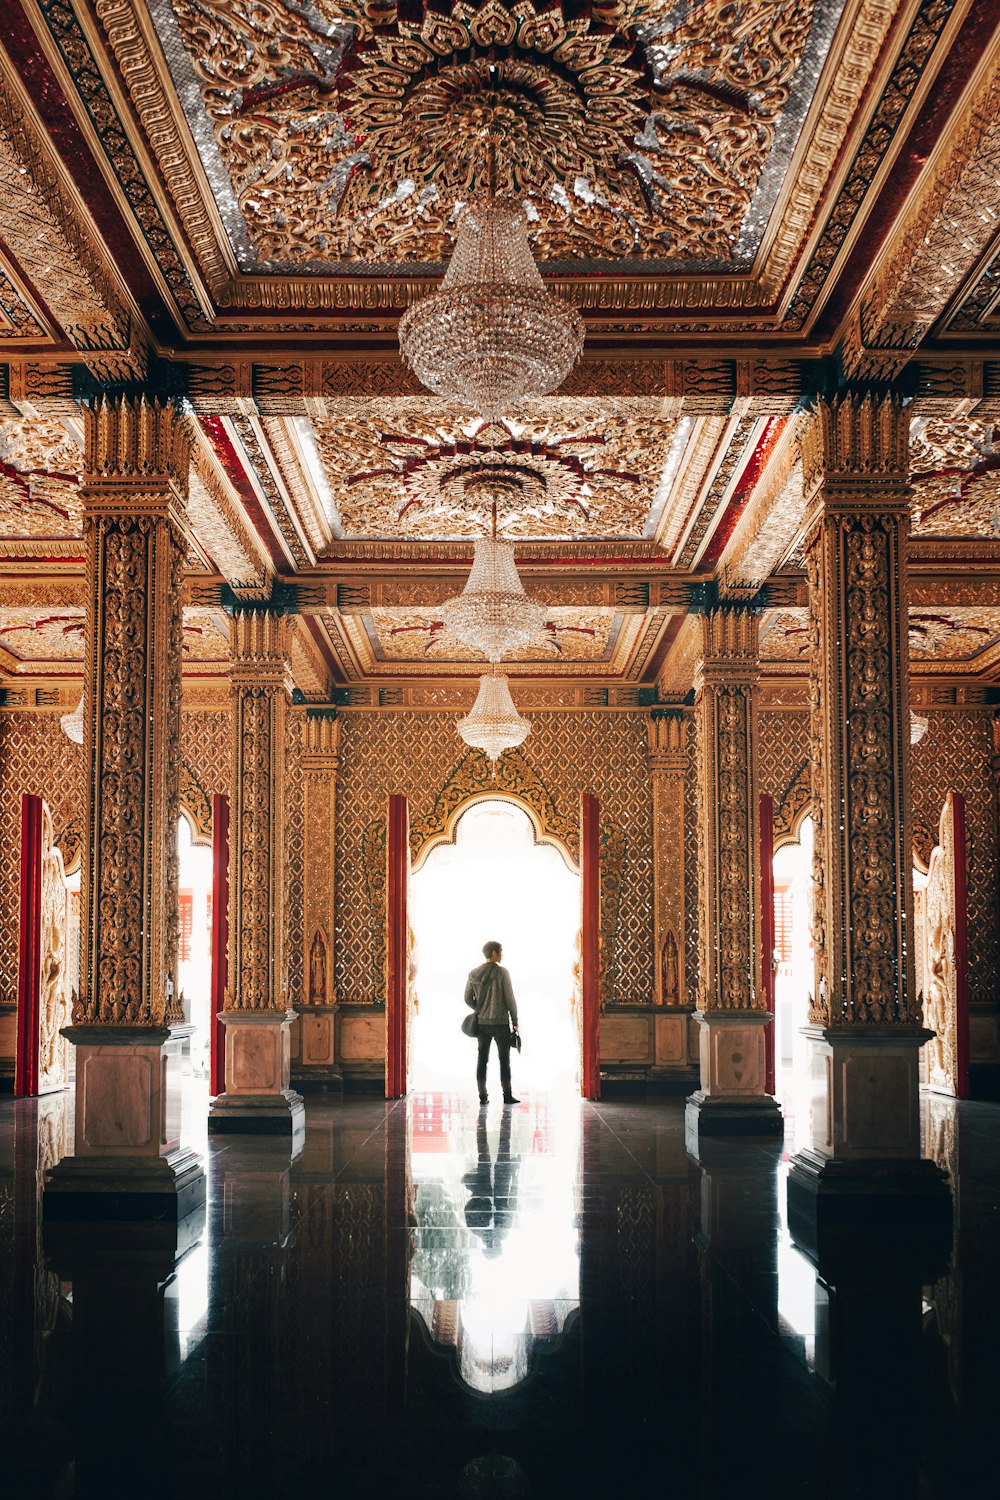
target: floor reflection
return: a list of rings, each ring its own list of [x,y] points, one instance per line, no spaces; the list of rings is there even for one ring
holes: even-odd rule
[[[556,1341],[579,1303],[578,1179],[580,1163],[580,1101],[569,1094],[529,1097],[516,1107],[472,1110],[462,1094],[423,1093],[411,1100],[411,1153],[416,1215],[410,1285],[411,1305],[437,1344],[455,1349],[461,1379],[473,1390],[490,1394],[509,1389],[527,1377],[536,1348]]]
[[[471,1108],[466,1094],[440,1092],[389,1105],[378,1099],[309,1100],[305,1148],[294,1159],[280,1141],[211,1140],[206,1219],[180,1227],[45,1224],[41,1202],[45,1172],[71,1144],[71,1096],[0,1106],[0,1426],[6,1494],[29,1497],[185,1496],[187,1500],[353,1497],[575,1496],[764,1495],[930,1500],[978,1492],[992,1476],[1000,1320],[994,1288],[999,1232],[1000,1109],[927,1100],[925,1146],[953,1180],[956,1208],[952,1256],[922,1284],[914,1266],[878,1265],[862,1227],[852,1253],[818,1269],[793,1246],[785,1225],[781,1144],[719,1141],[693,1159],[685,1152],[682,1102],[588,1104],[539,1094],[513,1110]]]

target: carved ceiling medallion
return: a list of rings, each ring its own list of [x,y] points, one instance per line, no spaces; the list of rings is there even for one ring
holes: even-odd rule
[[[666,475],[672,471],[677,422],[658,417],[659,402],[594,402],[559,398],[527,405],[502,423],[469,422],[459,409],[442,402],[402,399],[370,404],[363,412],[315,422],[315,443],[338,534],[343,537],[463,538],[478,535],[491,528],[493,504],[497,507],[498,529],[510,540],[616,537],[638,539],[645,536]]]
[[[455,210],[483,183],[482,132],[497,129],[505,141],[506,188],[527,203],[536,252],[545,262],[728,266],[753,254],[818,76],[844,0],[706,0],[683,6],[664,0],[597,0],[589,8],[464,0],[437,7],[383,0],[321,0],[306,6],[287,0],[148,0],[180,94],[243,269],[331,269],[331,264],[436,266],[451,254]]]

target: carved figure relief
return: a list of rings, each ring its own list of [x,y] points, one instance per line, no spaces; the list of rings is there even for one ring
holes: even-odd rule
[[[312,1005],[326,1005],[328,993],[327,983],[328,963],[327,942],[323,932],[318,929],[314,932],[309,952],[308,987],[308,1003]]]
[[[60,1034],[60,1029],[70,1023],[70,996],[68,980],[69,906],[61,852],[54,842],[51,814],[46,806],[43,813],[40,925],[41,929],[39,1007],[39,1093],[46,1093],[66,1087],[69,1081],[69,1044]]]
[[[949,791],[941,813],[937,844],[931,853],[924,901],[925,953],[923,1001],[923,1023],[936,1034],[922,1049],[922,1077],[924,1084],[936,1092],[958,1097],[962,1091],[959,1026],[965,1024],[966,980],[965,898],[964,881],[964,858],[956,859],[956,843],[955,796]]]

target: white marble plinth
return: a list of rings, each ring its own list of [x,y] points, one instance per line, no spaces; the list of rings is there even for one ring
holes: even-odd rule
[[[226,1091],[212,1102],[209,1118],[209,1132],[289,1134],[295,1139],[304,1133],[304,1104],[301,1096],[290,1087],[290,1027],[297,1013],[290,1011],[225,1011],[220,1015],[226,1029]]]
[[[696,1012],[699,1034],[700,1088],[688,1098],[685,1115],[685,1130],[689,1148],[696,1151],[699,1137],[703,1135],[738,1134],[775,1136],[783,1133],[782,1115],[776,1100],[766,1092],[765,1028],[771,1017],[767,1012]]]
[[[806,1028],[810,1064],[809,1136],[812,1150],[820,1157],[851,1161],[920,1158],[919,1093],[919,1049],[932,1033],[917,1027],[879,1028],[872,1027],[832,1028]]]
[[[63,1032],[76,1049],[75,1150],[46,1175],[45,1216],[64,1218],[184,1218],[205,1201],[205,1182],[200,1158],[181,1144],[182,1125],[181,1042],[168,1028],[73,1026]]]

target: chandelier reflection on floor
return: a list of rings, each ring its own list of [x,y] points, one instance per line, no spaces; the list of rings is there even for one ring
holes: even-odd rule
[[[440,288],[409,309],[398,326],[401,353],[423,385],[434,394],[456,400],[486,418],[497,419],[518,402],[546,394],[559,387],[583,351],[584,323],[578,311],[547,292],[528,243],[525,211],[514,199],[496,196],[496,140],[489,139],[488,191],[485,197],[465,204],[460,211],[455,249]]]
[[[457,729],[460,736],[470,747],[481,749],[493,763],[506,751],[521,744],[531,730],[530,721],[519,715],[511,696],[507,676],[497,674],[495,664],[490,675],[481,677],[478,695],[470,713],[458,721]]]

